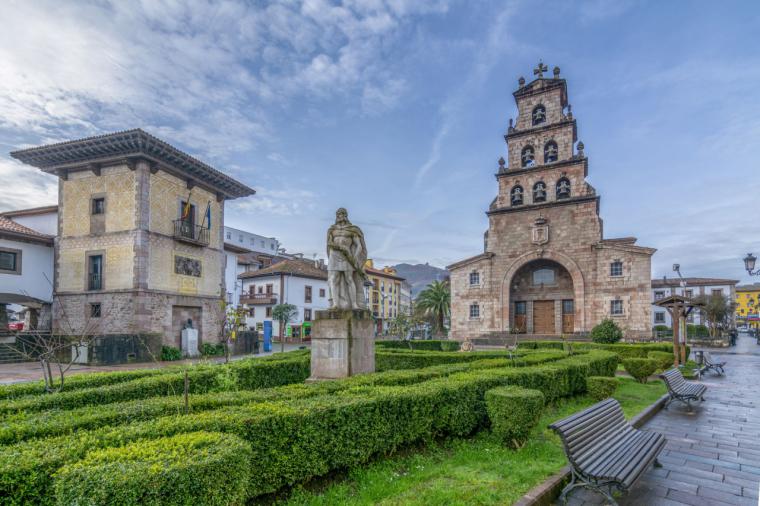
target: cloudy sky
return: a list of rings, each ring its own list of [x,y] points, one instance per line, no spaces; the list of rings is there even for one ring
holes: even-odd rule
[[[530,1],[380,0],[249,2],[102,1],[80,2],[0,1],[0,173],[2,210],[55,203],[56,179],[12,161],[7,152],[22,147],[141,127],[257,188],[257,196],[227,203],[228,225],[279,238],[288,251],[321,252],[325,229],[339,206],[348,207],[352,220],[364,227],[370,253],[379,263],[426,262],[440,266],[480,252],[487,221],[484,212],[496,192],[497,159],[507,153],[502,136],[515,110],[512,95],[520,75],[530,78],[537,60],[561,67],[589,162],[589,180],[601,195],[606,238],[636,235],[640,244],[655,247],[653,276],[671,275],[671,264],[679,262],[685,275],[730,277],[747,281],[740,259],[749,251],[760,253],[758,151],[760,147],[760,56],[756,34],[760,23],[760,4],[755,1],[699,2]]]

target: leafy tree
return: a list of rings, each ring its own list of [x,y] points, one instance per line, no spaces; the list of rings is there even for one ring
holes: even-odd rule
[[[615,343],[621,340],[623,336],[622,330],[620,328],[612,319],[605,319],[593,328],[590,334],[592,341],[598,343],[610,344]]]
[[[697,302],[704,304],[704,308],[701,310],[708,322],[711,337],[716,337],[720,329],[725,327],[728,323],[730,316],[735,312],[735,304],[726,297],[718,294],[702,295],[696,298]]]
[[[390,323],[389,329],[392,334],[400,336],[403,340],[408,333],[412,326],[412,322],[409,316],[403,313],[396,316]]]
[[[440,334],[445,334],[446,330],[444,324],[444,319],[450,316],[450,303],[451,299],[449,282],[445,281],[441,282],[436,280],[429,284],[424,290],[420,292],[416,300],[416,307],[427,315],[433,317],[436,332]]]
[[[284,331],[287,324],[291,321],[296,318],[298,311],[296,305],[284,303],[285,304],[279,304],[273,307],[272,314],[272,318],[279,322],[279,336],[281,344],[281,352],[284,352]]]

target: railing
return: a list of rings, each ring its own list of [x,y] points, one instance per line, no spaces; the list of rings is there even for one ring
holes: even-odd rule
[[[196,225],[186,220],[179,219],[173,221],[174,227],[174,238],[186,242],[203,245],[209,245],[209,228]]]
[[[89,273],[88,276],[88,290],[102,290],[102,274],[98,273]]]
[[[277,295],[272,293],[256,294],[245,294],[245,293],[240,296],[239,304],[262,305],[271,305],[277,303]]]

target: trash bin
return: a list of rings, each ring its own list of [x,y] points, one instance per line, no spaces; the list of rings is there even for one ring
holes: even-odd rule
[[[704,352],[700,350],[695,352],[695,361],[697,365],[702,366],[704,361]]]

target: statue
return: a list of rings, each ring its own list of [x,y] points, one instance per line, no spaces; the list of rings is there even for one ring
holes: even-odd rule
[[[336,211],[336,222],[328,229],[327,238],[328,273],[328,285],[330,292],[330,309],[366,309],[363,286],[366,279],[364,264],[367,258],[367,250],[363,234],[360,228],[350,223],[346,209],[341,208]]]

